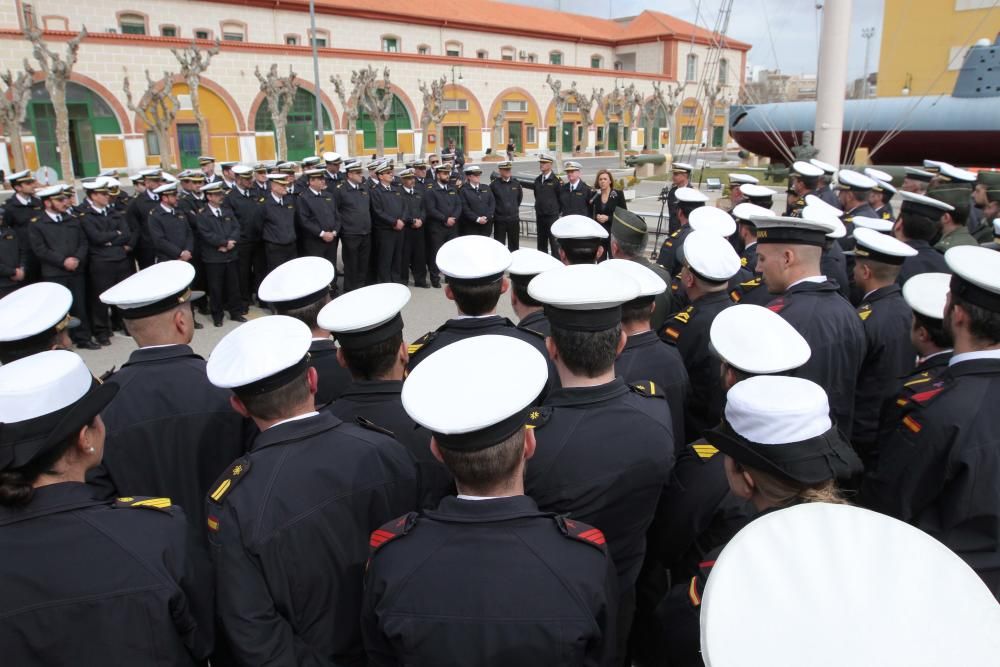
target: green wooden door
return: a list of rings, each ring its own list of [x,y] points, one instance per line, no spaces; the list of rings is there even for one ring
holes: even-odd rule
[[[564,122],[562,130],[562,148],[563,152],[572,152],[574,148],[574,122]]]
[[[608,135],[606,143],[608,151],[618,151],[618,122],[612,122],[608,124]]]
[[[712,146],[717,147],[721,147],[723,144],[724,132],[725,128],[721,126],[718,126],[713,129]]]
[[[29,110],[29,118],[31,122],[31,130],[36,140],[36,148],[40,166],[52,167],[62,178],[61,165],[58,153],[55,129],[55,117],[54,108],[50,102],[46,101],[31,104]]]
[[[197,124],[177,124],[177,134],[180,153],[180,161],[181,167],[185,169],[196,168],[199,166],[198,158],[201,153],[200,134]]]
[[[286,130],[287,149],[288,155],[284,160],[297,161],[310,156],[314,153],[314,143],[313,139],[314,133],[313,124],[311,120],[305,120],[289,121]]]
[[[398,143],[397,131],[411,128],[410,118],[405,106],[399,98],[394,95],[391,117],[386,121],[384,130],[385,138],[385,148],[398,148]],[[374,123],[366,113],[361,112],[358,123],[364,134],[364,148],[367,150],[376,148],[375,127]]]
[[[443,128],[443,140],[442,147],[447,147],[450,141],[453,139],[457,148],[465,149],[464,145],[465,141],[466,127],[463,125],[455,125],[453,126],[447,126]]]
[[[100,172],[95,136],[94,127],[85,104],[68,104],[69,120],[69,141],[72,153],[71,162],[76,177],[96,176]]]
[[[523,152],[522,131],[522,121],[508,121],[508,141],[513,141],[515,152],[519,154]],[[506,144],[504,148],[506,149]]]

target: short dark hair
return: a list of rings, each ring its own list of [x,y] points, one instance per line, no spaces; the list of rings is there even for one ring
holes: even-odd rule
[[[563,239],[558,242],[560,248],[564,251],[567,260],[571,265],[580,264],[596,264],[598,249],[602,244],[600,239]]]
[[[1000,342],[1000,314],[969,302],[951,290],[951,301],[952,307],[961,306],[969,316],[969,330],[971,335],[977,339],[989,341],[992,345]]]
[[[290,416],[289,412],[295,407],[309,398],[309,387],[306,379],[307,369],[303,371],[289,382],[273,390],[260,394],[251,395],[247,394],[241,394],[238,389],[233,392],[243,403],[248,412],[254,417],[265,420],[279,419]]]
[[[649,307],[654,301],[654,297],[639,297],[622,305],[622,323],[643,322],[647,322],[651,320],[652,314]]]
[[[50,329],[21,340],[9,341],[0,343],[0,364],[7,364],[19,359],[41,352],[51,350],[59,334]]]
[[[613,368],[617,353],[617,347],[621,332],[621,325],[619,324],[612,328],[594,332],[585,332],[565,329],[555,326],[551,326],[551,336],[566,367],[574,374],[592,378]]]
[[[511,282],[513,290],[518,300],[527,307],[541,307],[543,304],[531,297],[528,291],[528,283],[519,279],[512,279]]]
[[[641,242],[636,242],[626,241],[620,238],[616,235],[612,235],[621,252],[629,257],[639,257],[644,250],[646,245],[646,237],[644,236]]]
[[[901,265],[895,265],[856,257],[856,262],[866,266],[871,270],[872,274],[878,281],[891,282],[895,281],[901,270]]]
[[[970,211],[970,203],[968,197],[965,200],[954,203],[954,210],[946,213],[949,213],[954,223],[961,226],[966,225]]]
[[[936,220],[932,218],[910,211],[901,211],[899,217],[904,235],[909,239],[930,241],[940,234],[941,228],[940,217]]]
[[[390,372],[396,360],[399,349],[403,341],[403,335],[401,330],[389,338],[360,349],[341,348],[348,369],[354,378],[369,380],[381,379]]]
[[[953,340],[951,334],[943,325],[943,320],[929,318],[914,311],[913,315],[916,326],[924,328],[934,345],[941,349],[945,349],[953,347]]]
[[[513,474],[522,459],[525,434],[525,429],[521,428],[515,433],[499,443],[477,451],[461,451],[449,449],[438,444],[438,448],[445,465],[458,483],[472,491],[481,490],[509,477]]]
[[[303,322],[311,329],[318,328],[317,318],[319,313],[322,309],[330,300],[329,294],[308,305],[297,308],[289,309],[282,308],[281,303],[274,304],[278,313],[284,315],[294,318]]]
[[[488,284],[472,285],[460,282],[453,282],[449,283],[453,293],[456,304],[461,312],[466,315],[475,316],[485,315],[496,309],[502,290],[502,279]]]

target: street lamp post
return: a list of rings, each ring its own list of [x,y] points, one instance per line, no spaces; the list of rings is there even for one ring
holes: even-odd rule
[[[309,0],[309,6],[311,29],[312,54],[314,74],[315,95],[314,142],[314,149],[319,153],[319,147],[322,141],[325,130],[323,120],[320,93],[320,85],[318,59],[318,51],[316,31],[315,0]]]

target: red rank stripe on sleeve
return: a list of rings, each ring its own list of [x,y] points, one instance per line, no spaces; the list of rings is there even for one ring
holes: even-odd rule
[[[381,529],[374,530],[370,537],[370,547],[377,549],[385,543],[395,538],[397,535]]]

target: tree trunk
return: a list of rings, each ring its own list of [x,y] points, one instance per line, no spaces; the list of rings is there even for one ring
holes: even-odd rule
[[[590,121],[589,116],[583,116],[581,124],[583,130],[580,142],[580,152],[586,152],[589,146],[589,133]]]
[[[53,85],[49,92],[55,115],[55,130],[60,157],[62,180],[67,183],[73,183],[75,179],[72,164],[72,156],[69,141],[69,124],[68,111],[65,101],[65,82],[60,85]]]
[[[386,120],[381,118],[372,118],[375,126],[376,148],[376,154],[380,157],[384,155],[385,143],[385,126]]]
[[[429,127],[431,123],[430,113],[425,109],[421,116],[421,120],[422,134],[420,150],[422,155],[426,155],[428,147],[428,137]]]
[[[156,126],[151,128],[156,136],[159,144],[160,152],[160,168],[163,170],[169,170],[172,166],[172,158],[171,139],[169,133],[169,127]]]
[[[202,155],[211,155],[211,145],[207,122],[201,110],[200,105],[199,87],[198,83],[189,81],[188,84],[193,112],[199,131]]]
[[[276,161],[279,162],[287,160],[286,117],[278,114],[272,114],[272,120],[274,125],[276,138]]]
[[[11,147],[14,161],[14,171],[21,171],[27,168],[21,132],[21,128],[19,123],[14,122],[7,125],[7,132]]]
[[[622,114],[617,128],[618,138],[618,146],[619,168],[625,168],[624,157],[624,141],[625,123],[624,114]]]
[[[562,171],[562,166],[563,152],[562,148],[563,144],[563,111],[561,102],[558,102],[556,108],[556,112],[555,121],[557,130],[555,134],[556,142],[555,151],[556,149],[556,170],[560,172]]]
[[[675,117],[673,113],[667,115],[668,127],[668,133],[669,151],[672,159],[676,152],[676,137],[675,130],[676,128]]]
[[[356,147],[356,136],[357,132],[356,125],[356,118],[352,117],[348,117],[348,131],[347,152],[347,156],[351,157],[355,156],[357,150]]]

